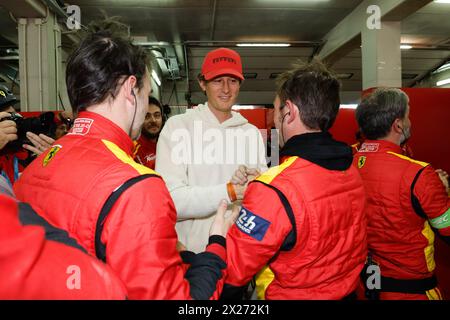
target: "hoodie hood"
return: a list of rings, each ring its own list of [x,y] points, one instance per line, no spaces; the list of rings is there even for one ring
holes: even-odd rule
[[[296,156],[316,164],[326,169],[342,171],[346,170],[351,166],[353,158],[351,148],[346,144],[333,139],[330,133],[326,132],[313,132],[294,136],[290,138],[280,152],[280,158],[283,157]]]
[[[204,104],[199,104],[196,108],[187,110],[188,113],[191,113],[191,115],[201,119],[203,121],[210,124],[215,127],[221,127],[225,128],[241,126],[247,124],[248,120],[239,113],[233,111],[231,112],[232,116],[231,118],[227,120],[220,124],[216,117],[211,111],[207,103]]]

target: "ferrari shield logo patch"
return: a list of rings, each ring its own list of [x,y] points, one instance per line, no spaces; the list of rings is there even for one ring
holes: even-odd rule
[[[53,159],[56,154],[62,147],[61,145],[56,145],[52,147],[51,148],[45,157],[43,161],[43,165],[44,167],[48,165],[49,162]]]
[[[358,160],[358,168],[362,168],[364,165],[366,161],[366,157],[364,156],[360,156]]]

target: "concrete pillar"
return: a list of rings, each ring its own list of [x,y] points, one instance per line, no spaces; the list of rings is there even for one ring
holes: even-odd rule
[[[361,36],[362,40],[362,64],[363,90],[374,87],[402,87],[401,50],[400,48],[401,22],[395,22],[381,22],[381,29],[373,29],[363,28]]]
[[[57,110],[61,109],[58,93],[61,89],[62,62],[61,61],[61,30],[54,14],[48,12],[47,17],[43,18],[24,18],[18,19],[20,82],[21,88],[20,92],[21,108],[22,111],[34,111]]]

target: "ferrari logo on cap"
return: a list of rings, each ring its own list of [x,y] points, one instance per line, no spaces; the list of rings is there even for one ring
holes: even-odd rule
[[[360,156],[358,160],[358,168],[362,168],[364,165],[366,161],[366,157],[364,156]]]
[[[0,90],[0,95],[6,98],[6,95],[4,91]]]
[[[54,145],[49,151],[45,157],[43,161],[43,165],[44,167],[48,165],[49,162],[53,159],[56,154],[62,147],[61,145]]]

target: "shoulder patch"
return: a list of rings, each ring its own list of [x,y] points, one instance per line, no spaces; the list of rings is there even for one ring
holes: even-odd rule
[[[394,152],[389,151],[386,153],[391,154],[400,158],[411,162],[419,165],[423,167],[425,167],[429,165],[429,163],[419,161],[412,159],[408,157]]]
[[[297,156],[292,156],[294,157],[290,157],[280,165],[273,167],[261,174],[256,180],[264,183],[269,184],[284,170],[293,164],[298,158]]]
[[[259,241],[263,239],[271,223],[267,220],[255,214],[242,206],[238,219],[236,220],[236,224],[239,230],[248,235]]]
[[[109,150],[120,160],[124,163],[129,165],[135,169],[139,174],[151,174],[156,175],[160,175],[153,170],[137,163],[124,151],[115,144],[113,142],[106,140],[103,139],[102,141]]]
[[[71,130],[69,131],[68,135],[85,135],[89,132],[92,125],[94,121],[93,119],[85,118],[77,118],[75,120]]]
[[[43,165],[44,167],[48,165],[50,161],[54,158],[56,154],[62,147],[61,145],[55,145],[53,146],[52,146],[43,160]]]
[[[377,152],[379,149],[379,143],[363,143],[359,150],[357,151],[362,152]]]
[[[364,165],[366,161],[366,156],[360,156],[358,159],[358,168],[361,169]]]

